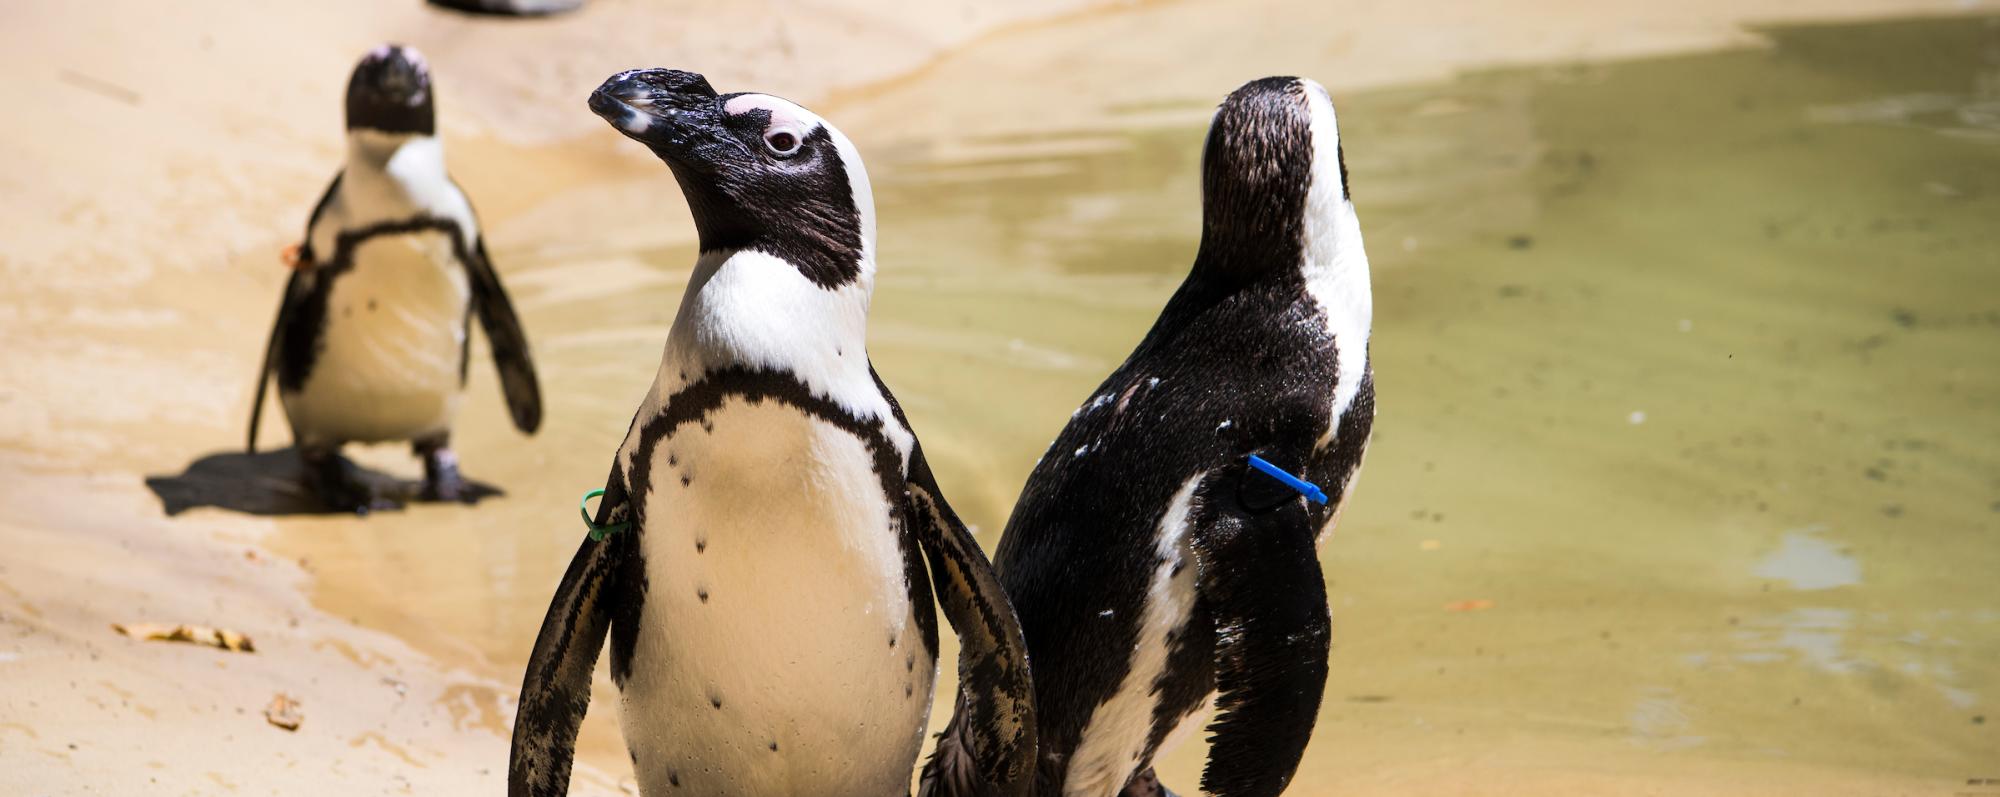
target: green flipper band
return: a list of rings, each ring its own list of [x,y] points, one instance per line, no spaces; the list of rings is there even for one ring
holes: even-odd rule
[[[579,508],[584,522],[589,531],[588,537],[594,541],[601,541],[612,534],[628,530],[631,526],[630,521],[599,526],[593,521],[589,506],[591,499],[604,496],[604,489],[594,489],[585,494],[579,504]]]

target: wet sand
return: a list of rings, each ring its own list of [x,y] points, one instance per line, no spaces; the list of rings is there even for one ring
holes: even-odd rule
[[[383,17],[175,19],[182,42],[150,43],[164,19],[105,24],[87,48],[60,15],[11,28],[7,100],[51,111],[3,134],[22,158],[5,172],[0,427],[1,626],[0,673],[16,684],[0,695],[0,784],[85,792],[261,793],[303,782],[374,790],[498,789],[518,672],[556,578],[579,538],[574,497],[597,483],[649,379],[693,254],[680,196],[662,166],[582,111],[580,96],[606,73],[643,62],[700,67],[721,89],[762,88],[812,102],[861,144],[876,179],[883,250],[870,353],[911,414],[952,500],[990,547],[1024,475],[1063,416],[1138,338],[1191,256],[1197,209],[1193,169],[1208,106],[1246,76],[1300,71],[1336,90],[1375,267],[1384,418],[1354,506],[1324,556],[1336,604],[1335,676],[1296,794],[1937,794],[1993,773],[1996,631],[1995,448],[1993,359],[1994,25],[1983,19],[1746,28],[1743,21],[1848,19],[1951,10],[1957,4],[1811,3],[1645,9],[1554,3],[1533,19],[1457,17],[1421,4],[1294,12],[1216,3],[1135,4],[1033,20],[895,20],[927,29],[932,52],[880,57],[896,24],[767,28],[712,52],[673,18],[605,29],[635,6],[608,2],[560,23],[475,22],[382,3]],[[453,170],[479,206],[544,373],[548,423],[532,440],[511,433],[487,362],[478,352],[458,443],[469,474],[508,493],[475,509],[427,506],[367,519],[301,516],[280,455],[233,457],[280,272],[275,259],[336,162],[339,88],[352,55],[384,37],[423,46],[436,65]],[[139,620],[231,625],[259,639],[257,655],[127,640],[106,625]],[[581,792],[616,789],[626,766],[603,688],[585,732]],[[257,715],[276,690],[305,700],[306,726],[288,735]],[[1191,791],[1200,750],[1182,750],[1162,767],[1170,785]],[[360,457],[405,478],[418,469],[400,448]],[[89,119],[151,120],[158,133],[121,148],[125,129]],[[243,33],[282,24],[317,33],[278,45]],[[843,68],[790,70],[767,59],[787,41],[794,60]],[[145,476],[180,510],[167,519]]]

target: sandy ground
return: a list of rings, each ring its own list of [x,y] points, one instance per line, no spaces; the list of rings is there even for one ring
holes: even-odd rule
[[[601,131],[580,98],[611,71],[641,65],[698,66],[720,87],[756,87],[823,104],[864,147],[955,147],[954,129],[975,128],[987,137],[1049,123],[1073,130],[1116,123],[1097,102],[1106,88],[1065,84],[1064,59],[1093,58],[1095,75],[1120,81],[1129,107],[1143,107],[1223,94],[1248,71],[1287,72],[1285,54],[1306,45],[1350,68],[1315,74],[1336,90],[1435,79],[1472,66],[1658,53],[1755,42],[1745,23],[1955,11],[1967,3],[1873,0],[1652,4],[1542,0],[1533,13],[1435,2],[1371,2],[1289,9],[1279,2],[1122,4],[1102,9],[1054,0],[996,5],[898,0],[859,10],[834,1],[772,3],[598,1],[578,16],[532,22],[463,19],[410,2],[165,4],[131,2],[10,4],[0,15],[0,101],[13,112],[0,137],[9,155],[0,177],[0,581],[0,792],[15,794],[445,793],[500,790],[514,684],[449,662],[450,640],[407,640],[331,613],[304,598],[314,563],[273,555],[264,543],[281,521],[210,510],[168,519],[141,480],[239,440],[254,364],[281,276],[274,262],[339,159],[339,92],[354,56],[385,39],[423,47],[439,73],[442,123],[462,163],[490,187],[470,186],[497,238],[685,243],[689,235],[670,184],[641,193],[576,190],[631,168],[634,158],[604,156],[601,139],[563,158],[530,155]],[[1614,761],[1598,772],[1561,771],[1561,750],[1513,765],[1522,782],[1446,783],[1377,769],[1354,784],[1369,792],[1590,793],[1618,792]],[[194,622],[240,629],[257,641],[255,654],[124,639],[110,623]],[[1225,15],[1297,16],[1269,40],[1206,40],[1201,33]],[[294,733],[266,725],[261,708],[278,692],[302,699],[306,723]],[[1044,94],[1047,116],[1032,119],[988,113],[1011,91]],[[1050,26],[1042,52],[1013,52],[992,43],[1019,26]],[[616,793],[619,774],[584,768],[578,793]],[[475,358],[474,395],[491,405],[490,372]],[[1737,783],[1732,793],[1776,793],[1801,782]],[[1815,793],[1882,793],[1853,780]],[[1723,793],[1691,782],[1656,793]],[[509,159],[538,168],[509,180]],[[540,200],[559,187],[571,198],[556,206]]]
[[[718,84],[781,83],[803,97],[894,76],[985,30],[1073,4],[1052,0],[983,7],[967,2],[820,3],[684,2],[665,12],[648,3],[599,0],[581,14],[534,22],[470,19],[409,2],[8,4],[0,40],[0,102],[20,110],[0,134],[13,154],[0,174],[0,269],[10,287],[0,306],[0,548],[0,794],[497,793],[502,790],[514,687],[438,664],[400,641],[317,610],[304,598],[311,565],[257,552],[273,522],[220,513],[172,522],[140,478],[238,438],[255,356],[271,307],[274,247],[302,225],[302,214],[339,162],[340,92],[356,55],[386,39],[420,45],[440,75],[441,126],[452,135],[535,145],[601,129],[581,101],[604,76],[632,66],[707,63]],[[198,622],[242,630],[258,644],[254,654],[123,638],[110,623]],[[303,700],[304,725],[292,734],[266,724],[261,709],[281,691]],[[518,211],[503,191],[486,191],[481,206],[489,221]],[[577,793],[616,792],[614,780],[582,767]]]

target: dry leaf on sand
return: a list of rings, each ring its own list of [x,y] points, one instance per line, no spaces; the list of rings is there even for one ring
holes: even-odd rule
[[[254,645],[249,637],[233,630],[186,624],[174,625],[140,623],[128,625],[113,624],[112,628],[119,633],[136,639],[183,642],[206,645],[230,651],[255,652]]]
[[[302,723],[302,714],[299,702],[288,695],[282,693],[275,695],[264,711],[265,717],[270,724],[288,731],[296,731]]]

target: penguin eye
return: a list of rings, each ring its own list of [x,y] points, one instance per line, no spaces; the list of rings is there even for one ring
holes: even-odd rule
[[[797,154],[801,147],[801,140],[797,133],[788,128],[776,128],[765,133],[764,142],[767,148],[771,153],[780,157],[787,157]]]

